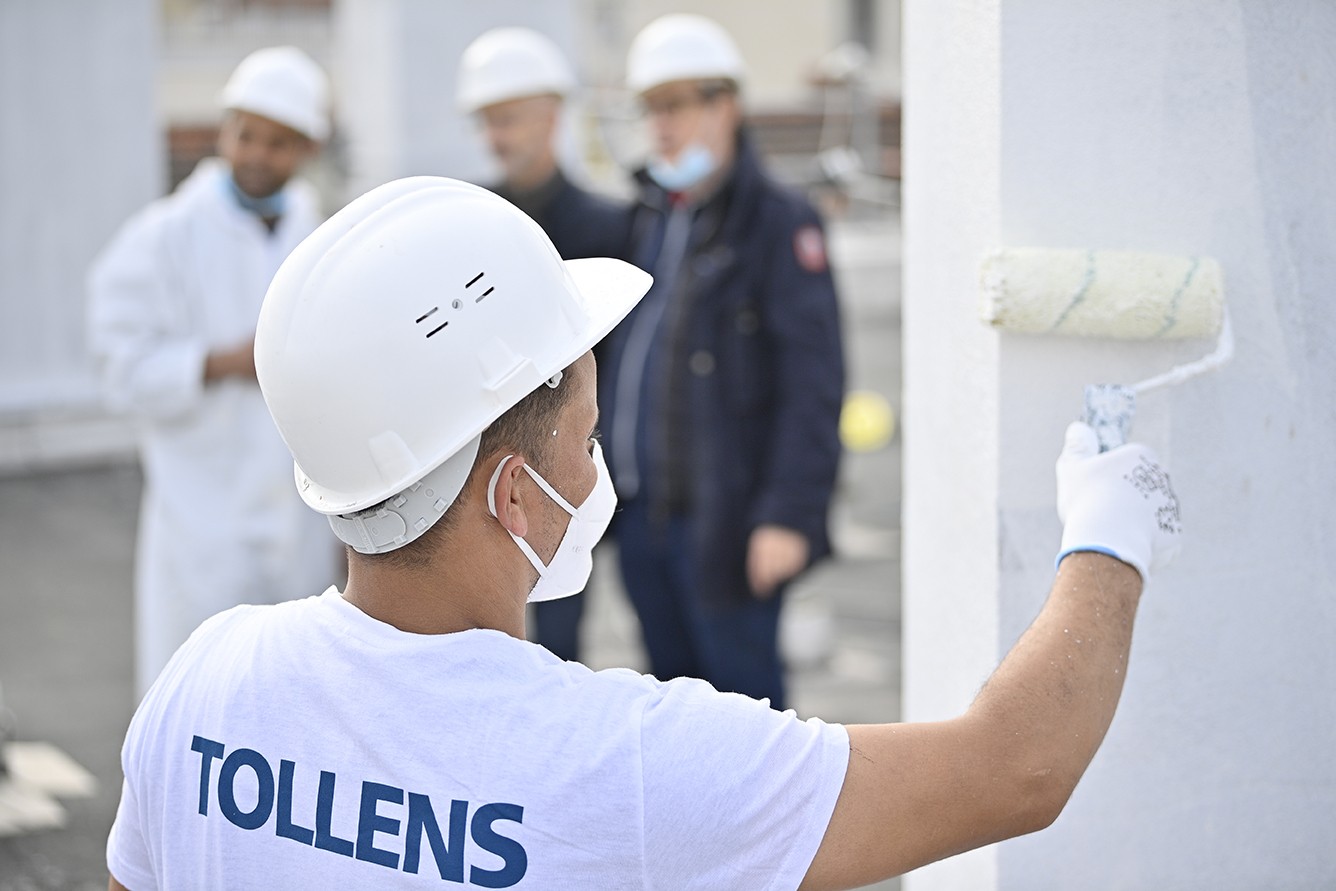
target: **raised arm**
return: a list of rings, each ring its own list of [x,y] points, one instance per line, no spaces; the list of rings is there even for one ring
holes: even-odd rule
[[[1074,424],[1058,466],[1059,508],[1065,522],[1061,563],[1046,604],[962,717],[938,723],[852,726],[849,770],[825,836],[801,888],[811,891],[861,886],[967,850],[1043,828],[1056,819],[1094,755],[1111,722],[1126,673],[1134,616],[1148,568],[1166,563],[1178,548],[1177,502],[1150,450],[1132,444],[1099,456],[1090,428]]]

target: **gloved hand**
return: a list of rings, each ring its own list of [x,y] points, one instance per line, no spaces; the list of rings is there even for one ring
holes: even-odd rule
[[[1074,551],[1094,551],[1108,554],[1137,568],[1145,584],[1151,571],[1168,566],[1181,548],[1181,525],[1178,500],[1171,487],[1168,472],[1159,465],[1152,449],[1132,442],[1100,454],[1095,430],[1079,421],[1068,426],[1064,448],[1056,464],[1058,513],[1064,527],[1058,562]]]

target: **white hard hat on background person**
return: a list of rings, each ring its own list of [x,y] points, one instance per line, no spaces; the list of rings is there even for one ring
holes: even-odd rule
[[[513,205],[489,191],[452,179],[422,176],[393,181],[364,194],[331,217],[289,255],[271,283],[260,313],[255,342],[256,373],[267,405],[294,458],[298,490],[308,506],[329,516],[338,537],[366,554],[399,548],[426,530],[458,496],[474,462],[482,432],[501,415],[583,355],[621,320],[648,290],[652,277],[628,263],[606,258],[563,261],[541,228]],[[392,498],[392,504],[370,516],[345,517]]]
[[[544,95],[567,96],[576,86],[576,79],[564,55],[554,42],[539,32],[523,27],[504,27],[487,31],[474,40],[461,55],[458,74],[457,103],[463,113],[472,114],[484,107],[508,100]]]
[[[299,132],[317,142],[323,142],[330,134],[329,109],[329,85],[325,72],[304,51],[292,46],[280,46],[255,50],[241,62],[230,77],[221,94],[220,100],[224,109],[245,111],[270,119]]]
[[[725,79],[742,85],[746,71],[740,52],[728,32],[716,22],[702,16],[690,14],[671,14],[657,18],[640,31],[631,44],[627,58],[626,85],[633,93],[641,94],[655,87],[675,81]]]

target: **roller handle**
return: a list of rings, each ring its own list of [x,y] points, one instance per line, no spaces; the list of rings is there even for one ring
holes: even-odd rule
[[[1082,420],[1094,430],[1098,438],[1100,452],[1104,452],[1121,445],[1127,441],[1135,409],[1135,391],[1130,387],[1113,384],[1086,385],[1084,414]]]

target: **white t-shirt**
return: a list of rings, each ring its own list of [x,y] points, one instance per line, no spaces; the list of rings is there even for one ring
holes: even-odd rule
[[[849,742],[844,727],[771,710],[766,704],[685,678],[665,683],[624,669],[597,672],[497,631],[475,630],[445,635],[411,635],[370,618],[330,589],[321,596],[270,606],[241,606],[209,619],[181,648],[145,699],[130,725],[122,755],[126,781],[108,846],[109,870],[130,891],[164,888],[466,887],[608,891],[615,889],[792,889],[798,886],[823,838],[847,769]]]

